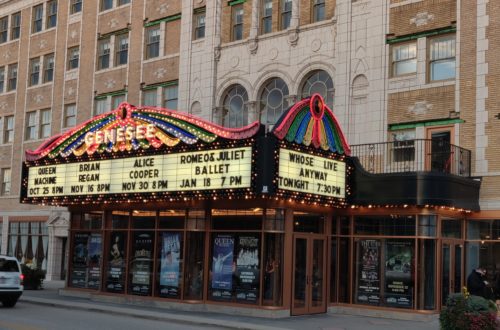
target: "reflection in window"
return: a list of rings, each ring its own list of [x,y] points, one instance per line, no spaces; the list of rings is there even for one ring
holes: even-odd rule
[[[430,44],[430,65],[430,81],[451,79],[455,78],[455,35],[451,35],[443,37],[431,39]]]
[[[281,0],[281,29],[283,30],[289,28],[290,26],[292,14],[292,0]]]
[[[260,100],[261,122],[265,125],[274,125],[277,121],[283,112],[286,110],[287,106],[285,102],[285,97],[288,96],[289,92],[288,88],[284,81],[280,78],[272,78],[264,87],[261,96]]]
[[[232,6],[232,41],[244,39],[243,38],[243,22],[244,12],[243,5],[239,4],[241,5],[236,5]]]
[[[333,81],[329,74],[325,71],[321,70],[317,70],[310,73],[305,82],[302,88],[302,98],[308,97],[316,93],[320,94],[324,99],[327,105],[331,108],[333,108],[333,102],[334,90]]]
[[[393,152],[392,154],[394,162],[413,162],[415,158],[415,130],[410,130],[408,131],[400,131],[392,133],[393,137]]]
[[[247,109],[248,96],[246,90],[240,85],[233,85],[228,91],[225,95],[223,103],[225,115],[224,114],[223,125],[227,127],[240,127],[244,126],[248,124],[248,107]]]
[[[325,0],[313,0],[313,22],[316,22],[321,21],[325,19]]]
[[[264,34],[272,32],[272,14],[273,0],[263,0],[262,9],[262,16],[261,21],[262,19],[261,33]]]
[[[417,69],[417,48],[416,43],[407,43],[409,44],[397,45],[392,45],[392,76],[398,76],[413,73],[415,73]]]

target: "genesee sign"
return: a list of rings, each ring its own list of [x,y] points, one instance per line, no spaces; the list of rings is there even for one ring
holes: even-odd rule
[[[279,161],[278,188],[295,192],[308,193],[338,198],[345,198],[346,163],[324,157],[320,157],[281,148],[279,152]]]
[[[27,197],[40,197],[111,194],[208,190],[250,188],[251,181],[252,148],[248,147],[236,148],[139,157],[84,162],[30,167],[28,175]]]

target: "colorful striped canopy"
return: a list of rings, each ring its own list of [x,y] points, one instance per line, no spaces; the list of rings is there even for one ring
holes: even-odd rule
[[[59,157],[67,157],[72,154],[79,156],[86,154],[91,155],[95,153],[114,153],[141,149],[158,148],[162,146],[173,147],[182,142],[189,145],[199,142],[212,143],[218,138],[237,140],[252,137],[258,132],[260,125],[258,121],[247,126],[236,129],[223,127],[184,113],[165,109],[150,107],[135,107],[127,103],[121,103],[117,109],[95,117],[68,131],[52,137],[34,151],[26,150],[26,161],[35,161],[47,157],[51,159]],[[151,124],[155,126],[153,135],[142,134],[135,137],[118,142],[97,143],[91,144],[86,143],[85,138],[88,133],[96,133],[100,131],[122,129],[125,135],[127,127],[145,127]]]
[[[320,94],[314,94],[311,97],[301,100],[286,111],[274,127],[273,134],[279,139],[304,145],[331,151],[340,154],[350,155],[351,151],[346,139],[334,114],[326,105]]]

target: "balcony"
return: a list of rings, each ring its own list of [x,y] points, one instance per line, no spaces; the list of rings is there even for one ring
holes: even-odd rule
[[[411,205],[415,206],[448,207],[452,209],[473,210],[479,210],[480,178],[471,178],[471,151],[439,140],[428,140],[422,139],[358,145],[351,146],[355,173],[352,183],[354,187],[350,202],[356,205],[383,205],[400,206]]]
[[[352,156],[357,157],[362,166],[367,172],[375,174],[388,173],[431,172],[451,174],[457,175],[463,177],[470,177],[471,173],[471,151],[440,140],[421,139],[411,140],[354,145],[351,146]]]

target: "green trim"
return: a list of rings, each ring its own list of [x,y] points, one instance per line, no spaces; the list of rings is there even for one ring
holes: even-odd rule
[[[163,83],[148,85],[147,85],[141,88],[143,89],[141,90],[145,91],[155,89],[159,87],[167,87],[171,86],[178,85],[178,80],[173,80],[175,81],[171,81]]]
[[[101,94],[97,96],[95,96],[94,100],[99,100],[107,98],[109,96],[125,95],[127,94],[127,90],[121,90],[119,91],[111,92],[103,94]]]
[[[176,14],[164,18],[152,21],[144,24],[144,27],[148,27],[152,26],[157,25],[163,22],[169,22],[181,19],[181,14]]]
[[[206,13],[206,7],[204,7],[206,6],[194,9],[193,13],[196,14]]]
[[[128,32],[131,30],[129,28],[125,28],[123,29],[111,32],[104,34],[102,34],[98,36],[98,40],[104,39],[109,37],[113,35],[116,35]]]
[[[409,129],[419,127],[438,126],[454,124],[458,123],[462,123],[466,122],[464,120],[459,118],[454,118],[456,119],[447,119],[437,120],[422,122],[404,123],[400,124],[390,124],[389,126],[389,130],[392,131],[396,130]]]
[[[397,43],[414,40],[418,39],[418,38],[434,36],[443,34],[452,33],[456,32],[456,27],[454,26],[448,26],[448,27],[436,29],[428,31],[412,34],[396,37],[388,38],[386,41],[387,44],[392,44]]]
[[[228,1],[228,5],[231,6],[245,3],[247,1],[245,0],[231,0],[233,1]]]

